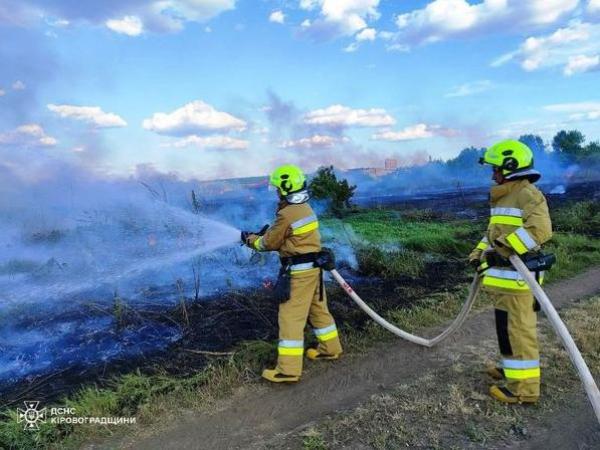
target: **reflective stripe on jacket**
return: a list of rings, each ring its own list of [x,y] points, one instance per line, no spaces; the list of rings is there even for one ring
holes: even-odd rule
[[[526,179],[520,179],[502,184],[491,188],[490,199],[491,206],[489,223],[486,235],[471,254],[469,259],[481,259],[484,251],[491,247],[502,256],[506,258],[512,254],[521,255],[533,250],[537,250],[552,237],[551,221],[546,200],[542,193]],[[513,293],[529,293],[529,288],[519,274],[511,267],[492,267],[484,272],[483,284],[486,290]],[[539,278],[539,282],[543,282],[543,273]]]
[[[281,257],[286,257],[321,251],[321,241],[318,218],[308,203],[292,204],[282,201],[279,205],[275,221],[262,237],[252,237],[249,242],[250,246],[259,251],[278,251]],[[314,270],[311,262],[311,267],[305,266],[294,268],[297,273]]]

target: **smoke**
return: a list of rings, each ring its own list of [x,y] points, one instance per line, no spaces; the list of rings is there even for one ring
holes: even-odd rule
[[[101,361],[165,347],[181,333],[177,327],[154,321],[142,321],[117,333],[113,332],[118,318],[113,315],[114,298],[120,298],[133,310],[168,310],[183,296],[209,296],[223,289],[249,286],[258,276],[257,270],[249,270],[250,277],[239,276],[249,259],[249,250],[238,247],[240,229],[216,219],[221,213],[217,210],[210,216],[190,208],[191,182],[184,182],[171,175],[159,175],[147,170],[138,176],[125,179],[101,178],[80,168],[57,163],[45,165],[48,171],[44,177],[23,177],[6,167],[2,168],[0,212],[0,318],[0,384],[10,384],[24,377],[50,370],[60,364],[97,364]]]
[[[0,162],[0,318],[0,387],[59,367],[92,364],[163,348],[181,336],[181,330],[175,325],[139,319],[135,324],[115,331],[119,320],[114,311],[123,302],[132,310],[169,311],[183,297],[207,298],[229,289],[255,288],[268,279],[273,280],[277,272],[278,258],[275,252],[254,257],[250,250],[238,244],[240,229],[257,230],[273,220],[278,198],[267,189],[265,178],[200,182],[158,172],[148,165],[138,167],[134,175],[127,178],[106,177],[82,167],[55,160],[50,152],[42,153],[35,149],[24,149]],[[482,149],[467,149],[451,162],[430,161],[426,151],[397,160],[399,170],[385,170],[378,156],[356,146],[347,146],[338,153],[302,154],[299,163],[331,165],[344,160],[350,168],[359,159],[381,170],[354,169],[338,174],[358,185],[357,197],[368,198],[379,195],[413,194],[427,190],[447,190],[489,184],[489,171],[476,164]],[[333,248],[342,266],[358,268],[352,245],[358,239],[340,223],[322,228],[324,244]],[[564,185],[579,177],[583,169],[566,163],[554,153],[536,155],[536,164],[546,180]],[[325,203],[315,203],[315,211],[322,214]],[[279,111],[294,108],[280,104]]]

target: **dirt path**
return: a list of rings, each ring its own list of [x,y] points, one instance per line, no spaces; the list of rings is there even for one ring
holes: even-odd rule
[[[513,444],[506,448],[512,450],[546,450],[550,449],[573,450],[590,450],[600,448],[600,429],[585,394],[580,393],[566,408],[545,419],[541,425],[529,431],[534,437],[529,440]]]
[[[154,431],[153,436],[141,437],[125,444],[125,448],[146,449],[243,449],[257,447],[277,434],[291,432],[336,411],[354,408],[374,394],[392,387],[400,382],[419,377],[426,372],[447,367],[460,356],[466,346],[475,346],[482,338],[489,338],[494,329],[491,310],[472,316],[463,329],[445,343],[434,349],[425,349],[399,340],[374,347],[364,358],[349,358],[333,364],[322,363],[322,370],[305,377],[300,384],[289,386],[268,386],[262,384],[237,394],[220,409],[211,413],[188,414],[176,423]],[[561,414],[549,423],[547,432],[554,436],[562,435],[565,446],[556,447],[554,437],[547,436],[553,443],[542,439],[529,441],[524,448],[592,448],[590,442],[598,444],[600,437],[592,431],[595,424],[592,411],[582,396],[567,421]],[[600,268],[595,268],[572,279],[548,287],[548,294],[558,308],[574,300],[600,292]],[[571,428],[575,432],[561,435],[565,428]]]

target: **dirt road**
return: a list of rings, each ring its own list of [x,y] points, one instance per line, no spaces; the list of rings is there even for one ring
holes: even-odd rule
[[[218,410],[207,413],[189,413],[176,423],[153,431],[152,435],[118,443],[120,447],[139,449],[235,449],[258,448],[278,434],[290,432],[335,412],[354,408],[374,394],[388,389],[401,382],[420,377],[424,373],[450,366],[463,350],[494,333],[493,318],[490,310],[472,316],[462,330],[443,344],[433,349],[423,349],[399,339],[374,348],[363,358],[349,358],[333,364],[322,363],[322,369],[314,371],[297,385],[283,386],[258,385],[237,394]],[[571,404],[570,411],[548,421],[547,429],[537,434],[543,436],[523,444],[527,448],[597,448],[600,443],[600,434],[591,409],[583,396]],[[558,308],[575,300],[600,292],[600,268],[596,268],[571,279],[555,284],[548,288],[548,294]],[[566,423],[572,432],[564,433]],[[558,438],[562,445],[555,446]]]

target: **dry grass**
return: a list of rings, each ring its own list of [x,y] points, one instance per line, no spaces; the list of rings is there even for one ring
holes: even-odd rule
[[[570,399],[581,391],[581,386],[567,355],[558,342],[548,324],[543,320],[540,331],[540,342],[542,350],[543,398],[538,405],[519,407],[502,405],[492,400],[486,395],[489,380],[482,372],[485,361],[495,356],[496,342],[492,339],[485,340],[479,348],[465,348],[448,369],[423,374],[420,378],[398,386],[385,393],[376,395],[354,410],[331,417],[310,429],[311,436],[318,436],[320,446],[307,448],[360,448],[391,449],[404,447],[415,448],[488,448],[528,438],[530,428],[569,405]],[[600,297],[595,297],[561,313],[593,374],[600,374]],[[300,448],[307,435],[295,434],[269,443],[266,448]]]

